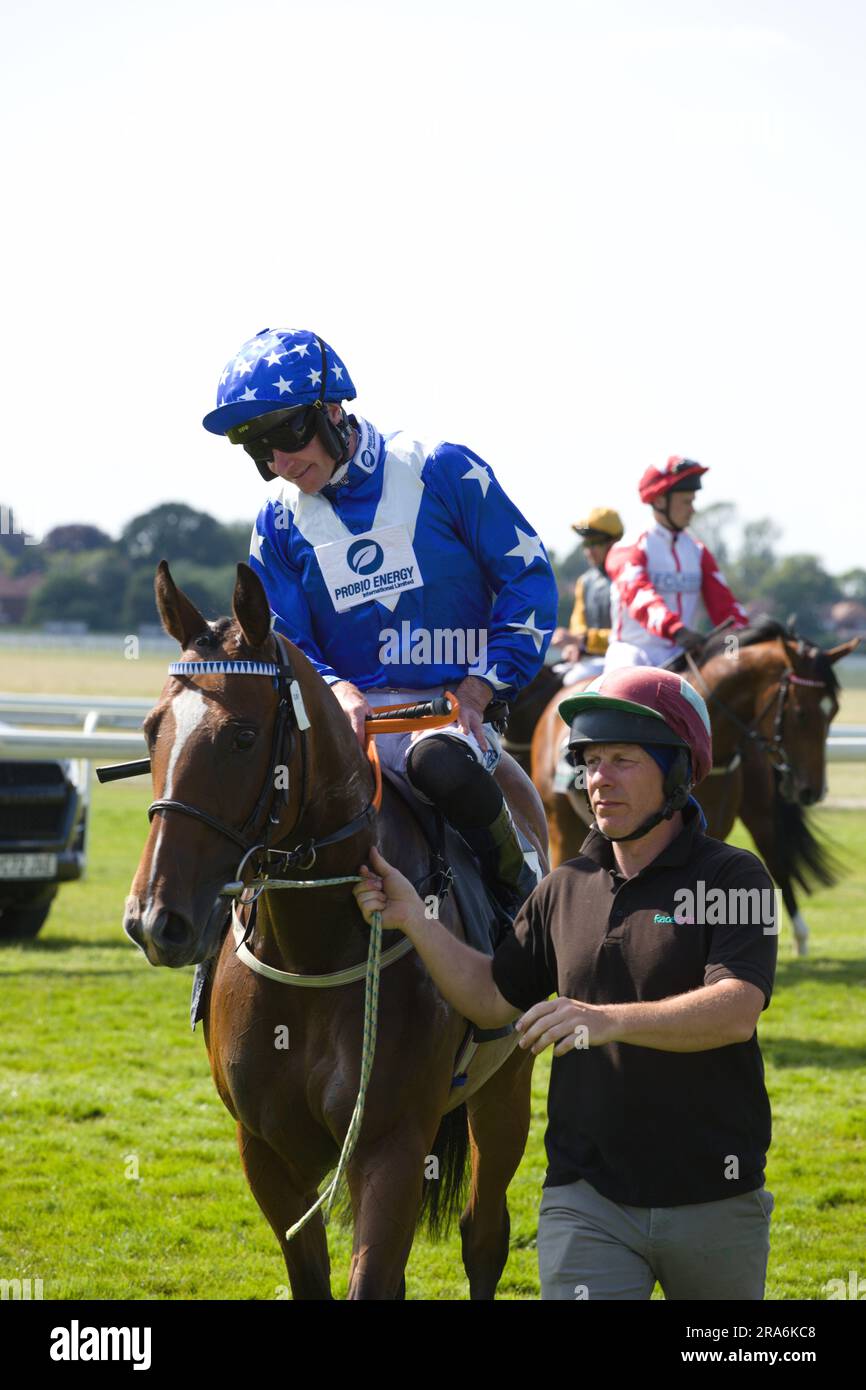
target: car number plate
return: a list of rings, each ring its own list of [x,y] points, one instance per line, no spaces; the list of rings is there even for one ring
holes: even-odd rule
[[[0,879],[52,879],[56,876],[57,866],[57,855],[48,853],[19,853],[15,854],[0,854]]]

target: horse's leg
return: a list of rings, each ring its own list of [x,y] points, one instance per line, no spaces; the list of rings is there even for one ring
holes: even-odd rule
[[[487,1082],[466,1102],[470,1128],[472,1170],[469,1200],[461,1219],[462,1256],[473,1300],[492,1300],[508,1257],[510,1225],[506,1196],[508,1186],[523,1156],[530,1124],[530,1097],[533,1056],[517,1048]]]
[[[417,1126],[385,1135],[377,1142],[357,1151],[349,1165],[348,1176],[354,1219],[354,1239],[347,1298],[351,1300],[397,1300],[405,1297],[405,1269],[412,1246],[423,1193],[424,1164],[435,1137],[436,1121],[434,1117],[431,1133],[419,1133]]]
[[[302,1192],[293,1186],[290,1170],[276,1152],[265,1142],[238,1124],[238,1145],[243,1168],[254,1196],[279,1241],[285,1261],[294,1300],[327,1300],[331,1298],[329,1257],[324,1226],[320,1212],[315,1214],[307,1224],[289,1243],[284,1234],[317,1200],[317,1191]]]

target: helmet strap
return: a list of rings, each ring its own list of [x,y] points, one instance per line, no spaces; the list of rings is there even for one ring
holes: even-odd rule
[[[665,800],[660,810],[648,817],[630,834],[622,836],[612,836],[603,831],[596,821],[596,827],[601,835],[612,843],[628,842],[643,837],[664,820],[669,820],[688,803],[691,791],[690,770],[690,759],[687,749],[678,749],[673,763],[664,778],[663,789]],[[589,796],[587,788],[587,800]]]
[[[317,435],[326,451],[334,460],[337,467],[341,466],[349,456],[352,430],[352,426],[342,406],[340,408],[340,420],[335,424],[328,415],[327,405],[323,402],[316,402],[316,411]]]
[[[661,497],[654,500],[653,505],[653,509],[661,513],[666,519],[667,524],[666,528],[677,534],[681,533],[685,528],[681,526],[677,526],[672,520],[670,513],[670,504],[671,492],[665,492]]]

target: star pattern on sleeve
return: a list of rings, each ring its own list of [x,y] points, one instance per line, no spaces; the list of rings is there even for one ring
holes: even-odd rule
[[[250,556],[256,558],[263,566],[264,563],[261,551],[261,547],[264,537],[258,533],[257,529],[254,527],[250,541]]]
[[[542,629],[536,626],[536,610],[534,610],[521,622],[508,623],[506,626],[518,632],[526,634],[532,638],[536,651],[540,652],[543,645],[543,641],[548,632],[552,632],[553,629]]]
[[[479,668],[470,669],[467,674],[483,679],[491,685],[497,690],[506,689],[508,682],[500,680],[498,676],[498,662],[487,670],[483,670]]]
[[[515,525],[515,530],[517,537],[517,544],[510,550],[505,553],[507,557],[515,556],[521,558],[526,566],[530,565],[535,558],[546,559],[544,548],[539,536],[524,532],[521,528]]]
[[[469,459],[464,455],[470,464],[469,470],[461,476],[461,480],[473,480],[478,481],[480,486],[483,497],[486,497],[491,479],[490,475],[486,468],[481,464],[475,461]]]

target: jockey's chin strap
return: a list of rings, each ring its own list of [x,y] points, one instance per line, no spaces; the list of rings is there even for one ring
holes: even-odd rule
[[[682,809],[688,798],[690,788],[679,788],[670,796],[666,800],[661,809],[644,820],[637,828],[627,835],[613,836],[608,834],[596,823],[596,828],[603,837],[614,844],[626,842],[642,838],[663,821],[672,819],[678,810]]]
[[[664,526],[676,535],[681,534],[688,527],[676,525],[673,521],[670,514],[670,499],[673,494],[669,491],[663,494],[653,505],[653,509],[659,512],[665,519]],[[658,505],[662,501],[664,502],[664,506]]]

